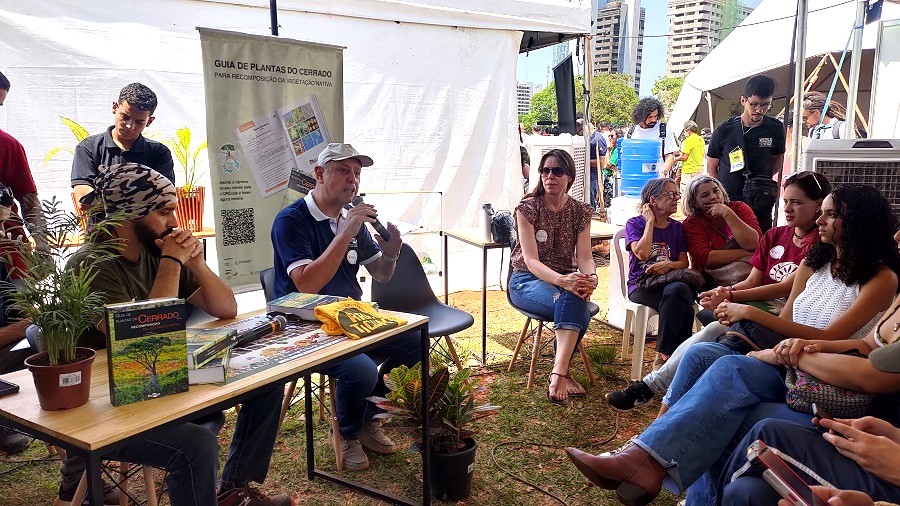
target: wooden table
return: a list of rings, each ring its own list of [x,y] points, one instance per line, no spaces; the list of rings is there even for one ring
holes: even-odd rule
[[[487,260],[488,250],[505,248],[509,246],[485,239],[479,227],[462,228],[443,230],[444,240],[443,270],[444,278],[444,303],[448,303],[449,282],[448,257],[448,244],[449,238],[453,238],[464,243],[482,249],[482,256],[481,317],[482,325],[481,333],[482,337],[482,364],[486,361],[487,338],[486,331],[486,299],[487,277]],[[591,219],[591,239],[610,240],[618,230],[623,227]]]
[[[20,392],[0,399],[0,415],[3,424],[86,457],[89,482],[89,497],[95,505],[103,504],[102,482],[100,476],[100,462],[103,456],[140,438],[233,406],[274,384],[283,384],[301,377],[307,377],[306,418],[307,462],[309,478],[321,477],[390,502],[400,504],[414,504],[407,499],[376,490],[366,485],[350,481],[336,475],[315,469],[312,419],[313,415],[308,376],[350,357],[382,345],[407,331],[420,332],[423,364],[428,364],[429,339],[427,317],[386,311],[407,320],[409,324],[359,340],[348,340],[337,343],[294,360],[223,385],[202,384],[193,386],[186,392],[117,407],[110,404],[106,353],[102,350],[98,353],[92,368],[91,391],[88,404],[70,410],[48,411],[40,409],[30,371],[24,370],[0,376],[20,386]],[[423,476],[423,504],[430,504],[429,453],[427,444],[422,446]],[[213,326],[226,324],[262,313],[257,311],[231,320],[217,321]],[[423,389],[427,390],[427,367],[423,367]],[[427,411],[427,397],[423,396],[423,410]],[[427,424],[422,429],[424,439],[429,431]]]

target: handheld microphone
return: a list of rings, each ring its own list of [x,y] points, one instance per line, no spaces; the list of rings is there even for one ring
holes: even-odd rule
[[[373,216],[368,216],[375,219],[373,226],[385,241],[389,241],[391,236],[388,230],[384,226],[377,218]],[[352,199],[351,203],[354,207],[364,203],[364,199],[358,195]]]
[[[266,335],[283,330],[284,330],[287,324],[287,320],[284,316],[278,315],[273,317],[270,321],[261,324],[255,327],[239,332],[236,341],[235,347],[243,346],[257,340]]]

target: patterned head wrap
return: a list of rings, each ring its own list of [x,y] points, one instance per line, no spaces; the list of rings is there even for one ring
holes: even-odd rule
[[[144,217],[155,211],[177,202],[174,184],[160,173],[149,167],[135,163],[123,163],[107,167],[99,166],[99,173],[93,180],[94,190],[83,197],[81,203],[88,206],[102,202],[106,216],[119,216],[127,220]]]

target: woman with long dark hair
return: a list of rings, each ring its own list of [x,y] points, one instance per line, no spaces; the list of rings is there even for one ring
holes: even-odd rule
[[[811,416],[792,411],[785,402],[784,369],[749,356],[743,356],[718,343],[700,343],[690,347],[679,366],[670,390],[670,408],[623,450],[596,456],[571,448],[566,450],[579,469],[593,482],[606,489],[616,489],[627,504],[645,504],[658,494],[663,483],[674,492],[689,487],[688,504],[715,503],[715,485],[724,459],[753,424],[763,418],[781,418],[809,424]],[[900,259],[893,236],[899,225],[890,204],[875,188],[859,185],[843,185],[832,192],[823,202],[821,215],[817,221],[821,242],[813,247],[796,273],[793,290],[781,318],[742,304],[725,302],[715,311],[723,324],[747,319],[775,330],[787,337],[775,348],[754,354],[770,363],[774,356],[780,364],[797,369],[801,354],[813,341],[862,340],[897,294]]]
[[[537,314],[554,323],[556,341],[554,365],[549,378],[547,397],[552,403],[565,404],[569,397],[584,397],[584,388],[570,376],[569,368],[573,351],[586,331],[590,320],[587,301],[597,285],[596,267],[590,250],[590,235],[591,207],[568,196],[567,192],[574,182],[576,174],[575,162],[569,153],[560,149],[552,149],[541,158],[538,170],[540,179],[535,189],[524,197],[516,209],[518,240],[511,254],[512,272],[509,283],[509,295],[513,304],[522,309]]]

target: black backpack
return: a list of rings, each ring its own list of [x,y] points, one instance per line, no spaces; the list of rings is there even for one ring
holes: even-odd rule
[[[492,216],[491,225],[491,232],[493,241],[499,244],[507,246],[511,245],[511,242],[516,239],[516,227],[515,220],[511,212],[507,211],[498,211]]]

